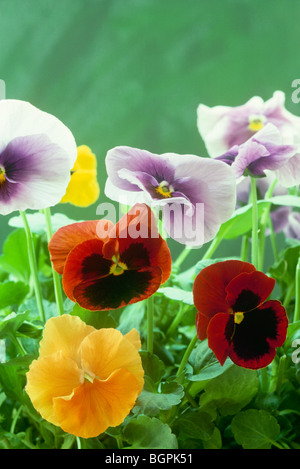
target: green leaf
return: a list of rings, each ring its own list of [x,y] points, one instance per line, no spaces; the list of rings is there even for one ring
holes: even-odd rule
[[[217,408],[223,416],[229,415],[233,415],[238,412],[251,401],[258,391],[258,376],[256,371],[243,368],[233,365],[227,369],[224,373],[209,381],[205,384],[204,392],[200,397],[200,407],[203,411],[208,406]]]
[[[181,438],[188,439],[186,438],[191,438],[199,440],[208,440],[212,437],[215,427],[212,421],[212,417],[207,413],[197,409],[198,410],[189,410],[184,413],[177,419],[176,423],[176,427],[180,433]]]
[[[3,246],[3,253],[0,257],[0,269],[11,274],[18,280],[22,281],[27,284],[29,283],[30,275],[30,269],[28,257],[27,246],[27,241],[24,229],[19,229],[12,232],[6,239]],[[34,238],[34,243],[36,246],[36,241]]]
[[[252,203],[245,206],[236,210],[233,215],[229,220],[222,224],[217,236],[226,239],[234,239],[247,233],[251,231],[252,225]],[[269,206],[271,202],[262,200],[257,202],[258,212],[259,219],[265,208]]]
[[[28,317],[29,313],[29,311],[24,311],[26,312],[15,314],[17,313],[12,313],[5,317],[0,319],[0,339],[5,338],[9,336],[14,335],[18,329]]]
[[[269,199],[267,200],[270,202],[275,205],[293,207],[300,208],[300,199],[298,196],[288,195],[283,195],[281,196],[276,196]]]
[[[97,329],[106,328],[115,328],[117,324],[112,316],[111,316],[109,311],[90,311],[83,308],[77,304],[75,304],[71,313],[69,314],[80,317],[85,323],[94,327]]]
[[[142,362],[142,366],[144,370],[145,376],[146,376],[150,377],[154,384],[158,384],[160,382],[164,372],[165,368],[163,361],[159,359],[156,355],[146,351],[140,351],[140,354]]]
[[[191,381],[203,381],[215,378],[225,372],[229,367],[233,366],[233,362],[228,358],[222,366],[220,364],[212,350],[208,347],[207,338],[198,344],[191,354],[189,361],[193,368],[194,372],[193,374],[189,373],[187,374],[187,378]]]
[[[183,387],[175,382],[167,382],[162,384],[159,391],[156,390],[153,382],[149,377],[145,376],[145,381],[144,388],[139,396],[133,409],[133,413],[137,415],[142,414],[153,416],[157,415],[161,410],[167,410],[174,406],[178,405],[181,401],[184,395],[184,391]]]
[[[19,282],[8,281],[0,284],[0,309],[3,309],[9,306],[18,305],[21,303],[29,292],[29,286],[23,282],[19,281]]]
[[[270,267],[269,272],[272,277],[277,280],[283,282],[288,286],[295,282],[295,274],[298,260],[300,253],[300,245],[292,246],[285,249],[281,252],[279,261],[274,264],[274,265]]]
[[[231,428],[236,442],[241,445],[245,449],[270,449],[278,437],[279,436],[280,428],[276,418],[268,412],[264,410],[249,409],[235,415],[231,423]]]
[[[156,292],[162,294],[169,299],[177,301],[182,302],[189,305],[194,305],[193,296],[193,295],[192,291],[186,291],[176,287],[162,287]]]
[[[158,419],[154,417],[151,418],[147,416],[141,415],[134,419],[130,420],[123,432],[123,438],[127,441],[130,446],[130,449],[177,449],[178,447],[176,436],[171,432],[171,428],[166,424],[163,423]]]
[[[118,329],[124,334],[128,333],[131,329],[135,328],[140,334],[141,325],[145,314],[145,309],[146,301],[141,301],[136,303],[126,306],[122,312],[121,316],[120,316]]]

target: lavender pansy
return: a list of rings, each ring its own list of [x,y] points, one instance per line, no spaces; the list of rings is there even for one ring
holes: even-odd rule
[[[265,177],[269,171],[273,172],[279,183],[286,187],[297,185],[300,181],[300,168],[291,175],[288,168],[292,160],[297,157],[298,146],[282,144],[282,138],[279,130],[273,124],[269,124],[261,130],[243,144],[234,146],[223,155],[215,158],[218,160],[222,160],[231,166],[237,178],[249,175],[255,177]]]
[[[209,107],[203,104],[199,105],[197,111],[197,124],[199,132],[205,143],[209,155],[213,157],[223,154],[235,145],[240,145],[252,137],[256,133],[269,123],[271,123],[277,127],[281,134],[283,144],[300,144],[300,118],[287,111],[285,107],[285,94],[281,91],[275,91],[272,97],[268,100],[264,102],[262,98],[257,96],[252,97],[249,101],[242,105],[233,107],[227,106],[219,106]]]
[[[234,210],[236,201],[236,180],[233,171],[226,163],[208,158],[204,158],[193,155],[180,155],[172,153],[167,153],[160,155],[151,153],[145,150],[121,146],[109,150],[106,157],[106,165],[108,176],[105,188],[105,195],[113,200],[130,205],[137,203],[146,203],[153,208],[161,207],[164,217],[165,228],[169,236],[184,244],[198,246],[213,239],[217,233],[221,224],[230,218]],[[199,205],[204,211],[199,210]]]
[[[70,173],[77,156],[77,149],[75,140],[70,130],[59,120],[55,117],[38,109],[27,102],[16,100],[1,100],[0,106],[0,214],[6,215],[16,210],[41,209],[52,206],[59,203],[67,188],[70,178]]]

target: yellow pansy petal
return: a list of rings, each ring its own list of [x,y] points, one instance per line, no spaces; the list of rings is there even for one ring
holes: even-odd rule
[[[62,429],[67,432],[83,438],[90,438],[95,437],[102,433],[109,427],[113,427],[122,423],[134,405],[139,392],[139,386],[134,376],[126,370],[120,369],[111,374],[107,380],[103,381],[96,379],[92,382],[86,381],[76,389],[70,399],[58,398],[54,400],[54,411],[55,417]]]
[[[77,147],[77,157],[73,170],[76,170],[75,171],[79,169],[84,170],[95,170],[97,166],[97,160],[95,155],[88,146],[84,145],[82,145]]]
[[[64,355],[73,359],[80,367],[80,346],[84,338],[96,330],[93,326],[86,325],[79,317],[66,314],[61,316],[50,318],[46,323],[42,339],[40,343],[40,349],[39,354],[41,358],[52,354],[58,351],[62,351]]]
[[[56,425],[60,425],[53,413],[53,398],[60,396],[70,395],[84,380],[84,373],[73,360],[64,356],[62,352],[58,352],[50,356],[33,361],[27,373],[27,383],[25,389],[31,400],[33,405],[43,418]]]
[[[92,171],[85,171],[79,170],[72,174],[70,181],[65,194],[63,198],[61,199],[61,203],[70,203],[76,206],[82,207],[86,207],[96,202],[100,194],[100,190],[98,182],[96,176],[96,172]]]
[[[126,369],[135,376],[138,382],[139,390],[142,390],[144,383],[144,371],[142,367],[141,359],[135,345],[117,330],[110,328],[97,330],[85,338],[82,343],[81,348],[82,365],[84,369],[100,379],[105,380],[117,369]]]

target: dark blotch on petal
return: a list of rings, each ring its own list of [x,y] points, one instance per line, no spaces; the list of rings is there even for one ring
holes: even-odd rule
[[[247,289],[243,289],[240,293],[237,298],[235,303],[232,305],[232,309],[236,312],[242,312],[249,311],[254,308],[258,306],[257,305],[261,303],[261,299],[259,295],[258,295],[252,291]]]
[[[267,338],[275,340],[277,336],[277,319],[272,308],[270,307],[262,310],[258,309],[252,311],[245,314],[243,321],[239,324],[235,324],[235,330],[232,342],[233,348],[236,355],[245,360],[252,360],[261,357],[270,352],[270,346],[267,340]]]

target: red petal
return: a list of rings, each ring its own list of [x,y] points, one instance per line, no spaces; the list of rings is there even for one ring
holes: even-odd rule
[[[217,359],[222,366],[229,355],[231,350],[230,339],[234,328],[233,315],[224,313],[219,313],[214,316],[210,321],[207,328],[208,345],[215,354]]]
[[[227,293],[226,301],[231,306],[234,311],[246,312],[258,307],[260,305],[269,297],[275,285],[275,280],[269,277],[263,273],[258,271],[248,273],[244,272],[234,278],[228,285],[226,289]]]
[[[199,339],[200,340],[204,340],[207,336],[207,328],[210,321],[210,318],[209,318],[198,312],[196,315],[196,325],[197,335]]]
[[[104,276],[109,274],[110,267],[112,263],[103,257],[102,254],[103,241],[99,239],[90,239],[76,246],[70,253],[65,264],[63,275],[63,287],[66,294],[72,301],[75,301],[73,293],[75,288],[82,282],[88,280],[90,281]]]
[[[229,260],[222,262],[218,262],[202,269],[195,279],[193,289],[194,303],[198,311],[204,315],[210,318],[216,314],[222,312],[226,313],[230,311],[230,307],[226,300],[226,288],[230,281],[242,272],[251,272],[255,271],[255,267],[251,264],[236,260]]]

